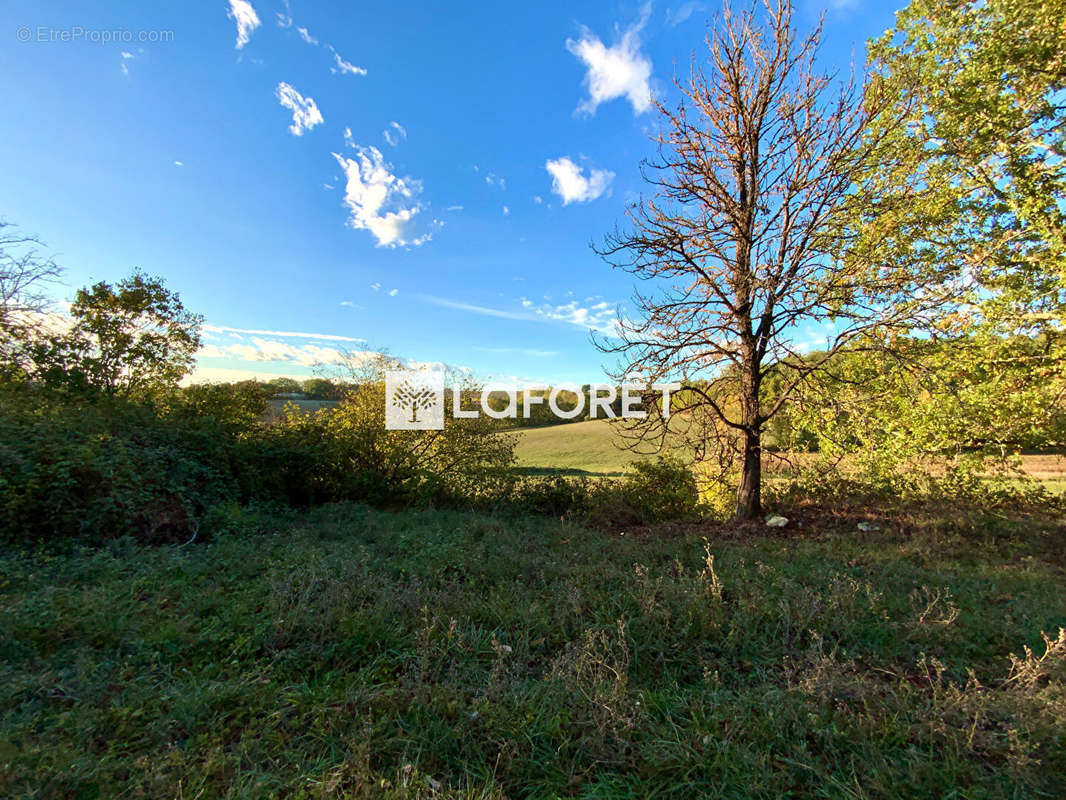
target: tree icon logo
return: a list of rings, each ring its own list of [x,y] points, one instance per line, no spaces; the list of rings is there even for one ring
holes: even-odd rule
[[[417,370],[395,370],[386,373],[386,428],[392,430],[443,430],[444,377],[442,372]]]
[[[393,392],[393,403],[401,407],[411,409],[411,417],[410,422],[414,423],[418,422],[417,414],[419,410],[430,408],[434,402],[434,394],[432,390],[424,387],[413,386],[409,381],[405,380]]]

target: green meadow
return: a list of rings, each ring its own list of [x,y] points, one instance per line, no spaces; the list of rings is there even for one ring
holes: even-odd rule
[[[0,795],[12,798],[284,798],[821,797],[825,798],[1058,797],[1066,764],[1066,639],[1066,577],[1061,518],[970,510],[807,508],[782,535],[758,526],[665,524],[657,528],[606,533],[547,518],[434,511],[378,512],[356,504],[334,504],[303,512],[236,512],[214,540],[147,548],[122,539],[101,548],[16,549],[0,553]]]

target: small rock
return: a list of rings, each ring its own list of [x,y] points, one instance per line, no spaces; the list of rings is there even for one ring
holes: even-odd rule
[[[766,519],[766,525],[770,527],[781,528],[788,524],[788,519],[782,516],[774,515]]]
[[[859,522],[857,526],[859,531],[866,532],[877,531],[880,529],[879,526],[872,523],[863,521],[864,522]]]

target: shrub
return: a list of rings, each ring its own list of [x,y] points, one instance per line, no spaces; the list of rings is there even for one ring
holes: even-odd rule
[[[562,517],[575,513],[580,513],[587,508],[590,496],[597,484],[585,477],[557,476],[522,476],[515,482],[508,497],[509,503],[515,510],[525,513]]]
[[[0,536],[9,540],[75,536],[93,540],[132,535],[149,542],[190,538],[206,509],[237,494],[227,461],[224,439],[213,425],[203,422],[180,426],[157,415],[152,408],[116,399],[59,402],[25,391],[4,393],[0,429]]]
[[[504,494],[513,457],[514,437],[498,434],[487,419],[447,419],[444,430],[413,431],[387,430],[384,424],[384,385],[374,382],[360,385],[337,406],[306,414],[289,405],[276,423],[248,440],[240,469],[242,490],[246,495],[274,497],[302,505],[344,500],[365,502],[374,505],[479,505]]]

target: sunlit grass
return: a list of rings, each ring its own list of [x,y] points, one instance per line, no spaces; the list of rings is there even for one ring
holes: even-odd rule
[[[808,511],[783,530],[783,537],[737,535],[733,527],[665,528],[644,538],[603,534],[551,520],[439,512],[386,513],[343,504],[302,514],[232,515],[229,531],[211,542],[151,549],[118,542],[98,551],[8,552],[0,558],[0,795],[7,797],[772,797],[813,795],[897,798],[1053,796],[1066,766],[1066,652],[1037,661],[1066,619],[1066,567],[1062,521],[940,509],[935,516],[898,510],[872,514]],[[1008,655],[1034,652],[1013,674]],[[861,534],[856,522],[869,517],[881,530]]]

